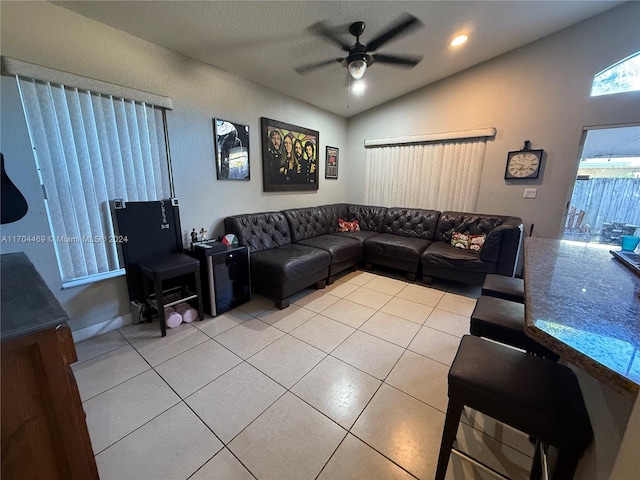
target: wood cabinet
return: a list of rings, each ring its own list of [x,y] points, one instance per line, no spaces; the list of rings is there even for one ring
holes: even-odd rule
[[[30,319],[25,316],[20,324],[23,328],[17,332],[12,327],[11,318],[17,311],[8,309],[15,292],[7,291],[5,282],[7,265],[4,254],[2,260],[2,306],[1,385],[1,478],[7,479],[98,479],[98,474],[85,419],[85,415],[75,380],[70,365],[78,360],[70,330],[66,323],[58,323],[60,311],[64,312],[54,299],[57,308],[53,317],[53,325],[42,324],[42,317],[38,325],[25,330],[24,326]],[[23,292],[19,299],[41,315],[48,311],[42,304],[29,304],[29,296]],[[26,286],[30,289],[37,288],[32,279]]]

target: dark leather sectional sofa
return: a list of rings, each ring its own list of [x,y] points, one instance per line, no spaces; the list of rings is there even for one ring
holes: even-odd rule
[[[319,288],[331,283],[338,273],[363,263],[366,268],[377,265],[403,270],[411,281],[421,276],[423,281],[430,282],[431,277],[438,277],[480,286],[489,272],[513,277],[517,262],[522,238],[523,225],[521,219],[516,217],[433,210],[341,204],[230,216],[224,219],[226,232],[236,234],[240,244],[249,247],[252,285],[257,292],[274,299],[279,309],[288,307],[290,296],[314,284]],[[450,246],[454,232],[477,235],[486,234],[484,246],[479,253]],[[338,232],[338,219],[349,221],[358,220],[360,231]]]

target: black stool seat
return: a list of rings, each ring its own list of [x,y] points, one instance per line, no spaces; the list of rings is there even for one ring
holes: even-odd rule
[[[464,335],[448,375],[449,404],[446,417],[436,479],[444,479],[452,445],[455,438],[462,410],[465,405],[489,416],[558,449],[554,479],[571,479],[577,463],[592,440],[593,433],[580,388],[574,373],[566,366],[514,350],[507,347],[472,336]],[[532,478],[536,478],[540,471],[538,447],[532,470]]]
[[[156,279],[163,280],[186,274],[192,273],[199,269],[199,260],[183,253],[176,253],[156,259],[152,259],[140,264],[140,268],[143,273],[149,277]]]
[[[481,295],[478,299],[470,320],[470,333],[475,336],[487,338],[493,340],[522,349],[530,353],[552,360],[557,361],[559,356],[533,339],[526,335],[524,330],[525,314],[524,304],[498,298]]]
[[[198,308],[198,315],[201,321],[203,318],[203,309],[200,274],[200,260],[183,253],[175,253],[148,260],[140,263],[140,268],[143,278],[143,287],[145,299],[150,299],[146,279],[152,280],[153,284],[155,296],[155,303],[146,301],[157,310],[162,337],[166,336],[166,329],[164,309],[165,305],[170,305],[193,298],[197,298]],[[196,291],[195,295],[182,298],[172,302],[166,302],[165,294],[163,290],[163,281],[180,277],[188,274],[193,274]]]
[[[524,303],[524,280],[522,279],[495,274],[487,274],[484,281],[481,294],[487,296],[495,297],[517,302]]]

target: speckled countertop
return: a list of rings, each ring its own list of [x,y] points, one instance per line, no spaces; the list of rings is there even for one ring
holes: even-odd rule
[[[70,319],[24,252],[0,255],[0,298],[0,329],[2,341],[10,340],[21,336],[56,327]]]
[[[526,238],[524,243],[525,273],[525,330],[527,334],[552,350],[563,358],[619,392],[635,398],[640,388],[640,277],[612,257],[608,248],[580,243],[538,238]]]

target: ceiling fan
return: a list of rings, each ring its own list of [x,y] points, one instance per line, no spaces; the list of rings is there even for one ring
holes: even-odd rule
[[[360,44],[360,37],[365,29],[365,23],[361,21],[352,23],[349,27],[349,31],[356,39],[355,44],[349,45],[339,38],[335,29],[329,27],[321,21],[310,27],[310,31],[335,43],[349,54],[345,57],[339,57],[294,68],[300,74],[305,74],[322,67],[338,62],[347,68],[352,78],[358,80],[362,78],[367,68],[375,62],[388,64],[401,67],[410,68],[416,65],[423,58],[419,56],[411,56],[389,55],[377,53],[373,53],[388,42],[402,34],[406,34],[411,30],[423,25],[416,17],[406,14],[385,31],[366,44]]]

